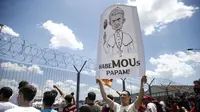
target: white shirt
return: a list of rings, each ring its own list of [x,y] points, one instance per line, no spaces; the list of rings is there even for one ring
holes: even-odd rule
[[[65,100],[61,97],[60,97],[57,102],[59,105],[59,109],[58,107],[59,111],[59,112],[63,112],[64,106],[65,108],[66,104]]]
[[[0,112],[3,112],[9,109],[13,108],[18,107],[18,106],[10,102],[0,102]]]
[[[123,106],[117,103],[114,103],[114,112],[137,112],[137,108],[136,110],[134,103],[131,104],[127,106]]]
[[[151,108],[152,112],[157,112],[156,105],[153,103],[148,103],[147,106],[147,108],[145,112],[151,112],[149,111]]]
[[[16,93],[15,93],[10,97],[9,102],[10,102],[16,105],[18,105],[17,98],[18,94]]]
[[[17,108],[10,109],[4,112],[39,112],[41,111],[33,107],[15,107]]]
[[[164,102],[165,101],[160,101],[160,103],[158,104],[162,105],[162,108],[164,112],[166,112],[165,107],[166,109],[166,106]]]

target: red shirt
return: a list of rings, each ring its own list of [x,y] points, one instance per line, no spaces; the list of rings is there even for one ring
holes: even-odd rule
[[[139,107],[138,112],[144,112],[146,110],[146,106],[143,104]]]
[[[175,102],[172,106],[171,112],[179,112],[179,108],[177,104]]]
[[[197,112],[195,110],[195,106],[188,112]]]
[[[64,107],[63,112],[76,112],[76,105],[72,105],[72,106],[69,107],[69,106]]]

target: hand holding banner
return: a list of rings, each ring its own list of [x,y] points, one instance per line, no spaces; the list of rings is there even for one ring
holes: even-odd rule
[[[102,80],[104,84],[105,85],[109,87],[111,87],[113,79],[102,79]]]

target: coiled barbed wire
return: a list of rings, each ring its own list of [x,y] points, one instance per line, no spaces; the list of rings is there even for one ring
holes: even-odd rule
[[[86,60],[87,62],[84,68],[85,69],[95,69],[95,64],[94,60],[84,56],[80,56],[78,55],[61,52],[57,50],[47,48],[43,49],[39,47],[39,46],[35,44],[31,44],[19,37],[13,37],[3,33],[0,33],[0,56],[3,56],[7,58],[12,58],[16,60],[35,64],[61,68],[64,69],[72,69],[74,65],[77,67],[81,67]]]
[[[77,67],[81,67],[85,61],[87,61],[86,66],[85,64],[84,70],[95,70],[96,65],[95,61],[87,57],[83,56],[76,55],[67,53],[60,52],[60,51],[47,48],[43,49],[39,47],[39,46],[35,44],[31,44],[19,37],[13,37],[3,33],[0,33],[0,56],[3,56],[7,58],[12,58],[16,60],[26,62],[28,63],[41,65],[55,67],[63,69],[72,70],[74,70],[73,65],[74,65]],[[162,78],[156,78],[156,79],[153,83],[158,85],[162,83],[163,85],[167,85],[170,82],[175,85],[180,85],[180,84],[171,80]],[[130,83],[139,81],[140,79],[138,76],[135,80],[133,79]],[[148,78],[152,79],[154,78],[150,77]]]

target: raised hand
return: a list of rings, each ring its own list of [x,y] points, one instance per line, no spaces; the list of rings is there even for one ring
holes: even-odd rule
[[[96,83],[100,83],[101,81],[101,79],[96,79]]]
[[[59,88],[55,85],[53,85],[53,88]]]
[[[143,75],[145,76],[142,76],[141,81],[141,83],[147,83],[147,76]]]

